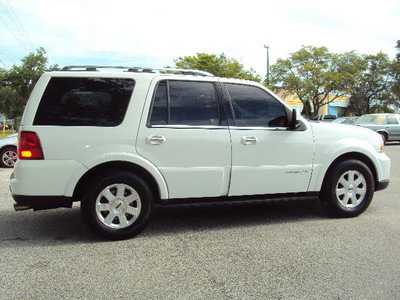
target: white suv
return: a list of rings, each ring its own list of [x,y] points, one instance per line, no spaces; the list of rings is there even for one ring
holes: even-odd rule
[[[190,70],[160,70],[137,68],[125,68],[122,73],[117,67],[85,67],[67,67],[60,71],[45,73],[38,82],[28,102],[20,127],[18,151],[19,158],[11,179],[11,190],[16,203],[15,210],[32,209],[36,210],[61,207],[71,207],[74,201],[80,201],[83,218],[96,234],[109,239],[122,239],[132,237],[145,228],[155,205],[172,205],[236,203],[269,200],[305,199],[319,197],[333,215],[341,217],[355,217],[369,206],[375,191],[386,188],[389,182],[390,160],[384,153],[381,136],[371,130],[343,125],[332,125],[321,123],[310,123],[262,85],[248,81],[215,77],[208,73]]]

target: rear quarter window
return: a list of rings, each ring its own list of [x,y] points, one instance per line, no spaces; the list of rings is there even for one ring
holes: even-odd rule
[[[135,84],[134,80],[122,78],[87,78],[65,77],[53,77],[50,80],[40,102],[33,124],[38,125],[80,126],[114,127],[121,124],[125,116],[126,112]]]

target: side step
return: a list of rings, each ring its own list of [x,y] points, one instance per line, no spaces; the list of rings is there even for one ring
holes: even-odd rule
[[[162,199],[160,205],[167,207],[187,207],[200,206],[237,205],[253,204],[273,202],[303,201],[317,201],[319,193],[317,191],[312,193],[301,193],[281,194],[267,195],[245,196],[222,197],[204,198],[176,199]]]

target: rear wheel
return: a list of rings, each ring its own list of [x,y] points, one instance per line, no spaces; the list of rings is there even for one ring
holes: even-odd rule
[[[18,159],[17,149],[14,147],[5,147],[0,151],[0,155],[1,159],[0,162],[0,166],[6,168],[13,168],[15,163]]]
[[[340,163],[333,168],[326,178],[321,193],[321,197],[326,206],[328,211],[333,215],[339,217],[356,217],[367,209],[372,200],[375,188],[374,178],[370,169],[363,162],[356,160],[348,160]]]
[[[117,240],[130,238],[140,233],[146,227],[151,215],[153,203],[152,195],[151,191],[145,182],[139,177],[129,172],[123,171],[107,173],[97,177],[89,184],[81,204],[82,215],[85,221],[94,233],[104,238],[112,240]]]

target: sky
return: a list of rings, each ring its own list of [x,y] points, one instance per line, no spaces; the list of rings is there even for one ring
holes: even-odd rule
[[[342,53],[354,50],[361,54],[374,54],[381,52],[388,54],[390,58],[394,58],[397,51],[395,47],[400,37],[400,0],[365,1],[345,0],[326,1],[316,0],[279,0],[273,1],[239,0],[235,1],[215,0],[190,1],[170,0],[0,0],[0,67],[5,68],[21,64],[21,59],[39,47],[44,47],[50,64],[57,64],[61,67],[67,65],[116,65],[150,67],[174,66],[174,59],[185,56],[191,56],[197,53],[223,54],[242,63],[246,70],[253,69],[262,77],[266,75],[267,61],[267,51],[264,45],[269,45],[270,65],[274,64],[279,57],[284,59],[304,46],[327,47],[331,53]]]

